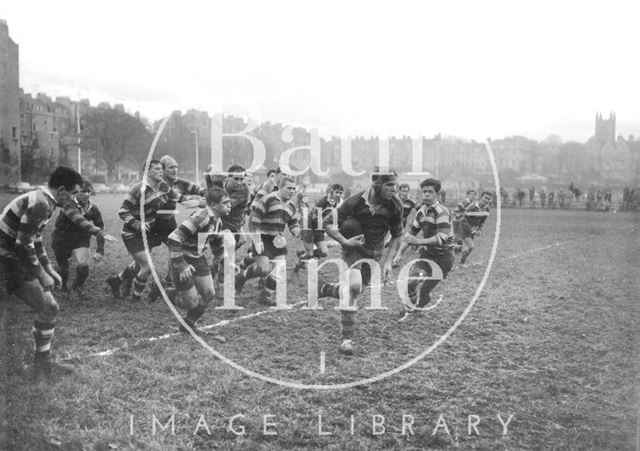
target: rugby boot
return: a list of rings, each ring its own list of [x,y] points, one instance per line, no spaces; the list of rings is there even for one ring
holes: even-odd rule
[[[72,374],[76,371],[72,366],[61,364],[56,361],[51,353],[43,354],[37,353],[34,358],[33,362],[25,367],[24,372],[26,378],[31,381],[35,381],[42,377],[66,376]]]
[[[353,341],[349,339],[344,339],[340,345],[338,349],[338,353],[345,355],[352,355],[354,354],[354,350]]]
[[[116,299],[120,299],[122,298],[122,294],[120,289],[122,284],[122,283],[120,279],[116,274],[116,276],[112,276],[108,277],[106,281],[114,298]]]

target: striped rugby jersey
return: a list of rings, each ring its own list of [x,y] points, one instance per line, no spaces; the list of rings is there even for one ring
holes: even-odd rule
[[[278,192],[274,191],[255,201],[252,207],[252,212],[250,220],[255,232],[267,235],[278,235],[284,232],[285,226],[287,224],[290,230],[299,226],[299,220],[297,210],[295,203],[291,200],[283,202],[278,196]]]
[[[163,209],[170,200],[176,202],[182,202],[186,200],[186,196],[175,191],[166,182],[161,181],[155,189],[145,181],[136,184],[129,192],[125,198],[118,213],[120,217],[124,222],[122,233],[124,238],[140,235],[141,225],[140,207],[142,202],[144,206],[145,221],[152,226],[155,224],[158,210]]]
[[[208,206],[195,212],[178,226],[168,237],[168,244],[171,260],[178,261],[182,260],[184,256],[197,258],[203,255],[206,247],[213,235],[222,230],[222,221],[214,215],[213,211]],[[207,234],[206,236],[200,234]]]
[[[0,256],[20,261],[30,273],[34,275],[38,273],[41,265],[46,266],[50,261],[45,251],[42,239],[42,233],[57,206],[61,207],[72,222],[86,232],[93,234],[101,234],[102,230],[86,220],[82,215],[76,204],[71,200],[61,205],[57,203],[55,198],[48,189],[39,189],[19,196],[10,202],[5,208],[0,216]]]
[[[275,178],[271,179],[267,179],[262,185],[260,185],[256,191],[254,198],[252,200],[252,204],[259,200],[266,195],[278,190],[278,188],[276,185]]]
[[[78,210],[62,210],[58,216],[55,223],[53,234],[56,235],[61,242],[67,237],[74,239],[81,238],[80,235],[90,236],[92,234],[82,225],[77,225],[73,217],[78,211],[83,216],[86,221],[91,223],[102,231],[104,228],[104,222],[100,211],[98,207],[90,201],[88,205],[84,207],[77,202],[77,200],[73,200]],[[97,253],[104,255],[104,249],[105,241],[103,233],[96,233],[97,245]]]
[[[193,195],[206,196],[207,190],[199,187],[190,181],[179,178],[170,181],[164,178],[164,182],[171,188],[178,193],[187,196]],[[163,204],[162,210],[169,210],[173,211],[176,210],[177,204],[176,199],[168,198],[164,206]],[[173,218],[174,214],[158,214],[158,219],[165,220]]]
[[[430,238],[436,236],[438,240],[439,245],[420,246],[420,255],[443,255],[452,251],[452,244],[453,238],[450,213],[448,209],[437,201],[433,206],[422,205],[413,220],[409,233],[415,236],[422,230],[424,238]]]
[[[459,203],[454,211],[453,219],[453,223],[460,223],[464,217],[464,213],[466,212],[467,208],[469,208],[473,202],[470,199],[466,198],[464,200]]]

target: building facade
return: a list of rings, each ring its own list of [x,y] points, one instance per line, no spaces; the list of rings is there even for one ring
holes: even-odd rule
[[[0,19],[0,175],[1,185],[7,185],[14,184],[21,180],[20,120],[19,67],[19,46],[10,38],[7,22]]]

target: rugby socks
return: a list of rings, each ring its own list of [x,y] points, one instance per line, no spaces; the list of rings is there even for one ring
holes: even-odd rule
[[[340,298],[340,283],[325,283],[320,286],[319,297],[324,297],[326,296],[336,298]]]
[[[59,264],[59,268],[58,268],[62,281],[62,287],[63,291],[68,289],[69,269],[69,264],[67,260],[66,262],[60,263]]]
[[[53,323],[47,323],[36,320],[35,319],[32,330],[35,342],[35,354],[36,358],[44,358],[50,354],[51,343],[54,333],[55,327]]]
[[[79,264],[76,268],[76,277],[73,284],[72,288],[75,289],[81,288],[85,282],[89,274],[89,265],[85,264]]]
[[[188,311],[184,318],[185,322],[195,330],[195,323],[199,320],[206,310],[206,306],[202,305],[199,305]]]
[[[346,311],[342,310],[341,313],[341,332],[343,340],[346,339],[352,340],[354,335],[355,328],[355,324],[356,312],[354,311]]]
[[[266,278],[264,286],[264,293],[270,298],[272,298],[275,292],[276,288],[276,279],[271,272]]]
[[[132,295],[137,298],[140,298],[145,288],[147,280],[146,277],[142,278],[138,275],[136,275],[133,280],[133,291]]]
[[[132,262],[122,270],[118,275],[121,281],[128,281],[132,280],[139,271],[140,267],[136,262]]]

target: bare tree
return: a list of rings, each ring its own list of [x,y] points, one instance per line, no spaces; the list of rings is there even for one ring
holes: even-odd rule
[[[151,140],[151,134],[139,117],[109,107],[101,106],[89,110],[84,119],[84,139],[90,141],[97,149],[97,158],[102,160],[107,166],[108,179],[112,180],[117,166],[120,162],[133,156],[140,156],[141,162]]]

